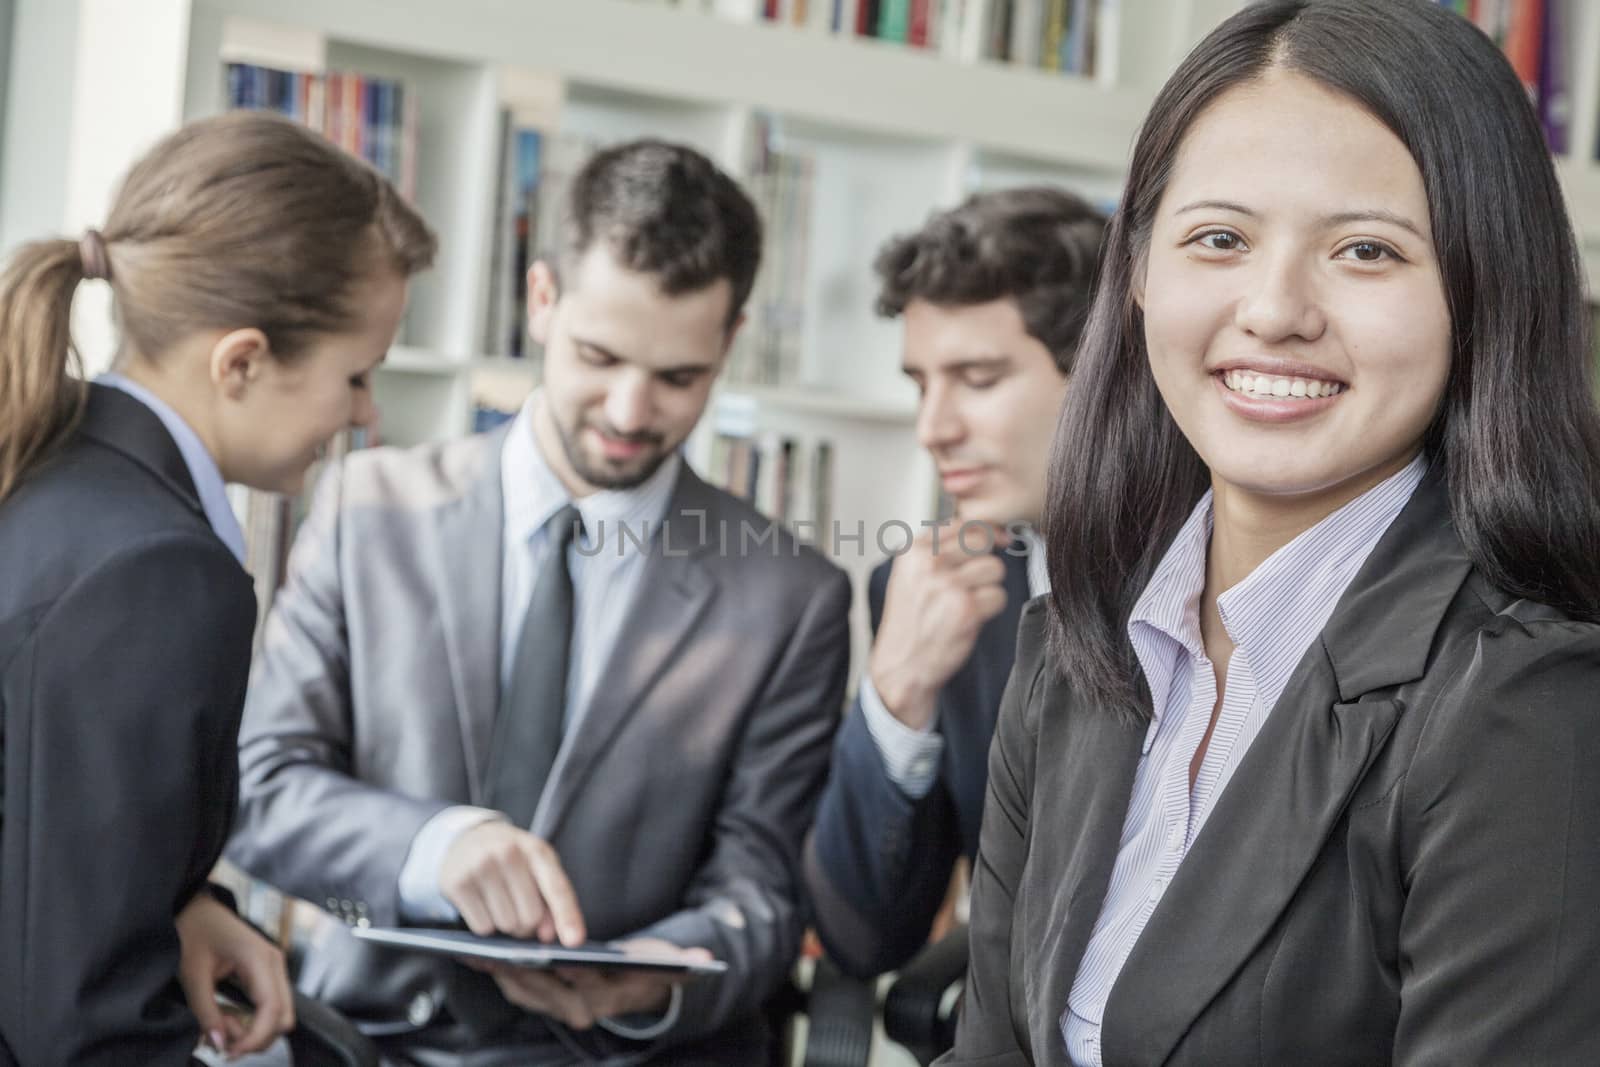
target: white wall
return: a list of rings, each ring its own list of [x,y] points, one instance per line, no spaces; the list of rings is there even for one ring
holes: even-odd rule
[[[4,161],[5,104],[12,60],[11,52],[12,26],[15,6],[13,0],[0,0],[0,164]]]
[[[60,0],[3,0],[6,7],[12,8],[10,61],[0,134],[4,139],[0,154],[0,253],[24,241],[57,234],[62,230],[66,201],[68,145],[72,108],[72,86],[77,54],[79,4]]]
[[[71,115],[66,150],[67,177],[64,200],[55,225],[72,236],[104,223],[117,187],[130,165],[160,138],[181,125],[188,57],[190,0],[76,0],[79,13],[76,43],[79,58],[70,83]],[[98,283],[81,287],[73,308],[73,334],[87,374],[94,375],[110,365],[115,343],[109,287]]]

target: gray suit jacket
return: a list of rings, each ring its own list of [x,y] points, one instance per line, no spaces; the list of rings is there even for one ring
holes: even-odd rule
[[[1301,663],[1134,946],[1107,1002],[1100,1042],[1105,1066],[1155,1065],[1600,1064],[1600,646],[1600,628],[1498,590],[1468,559],[1450,521],[1445,487],[1431,474],[1375,549]],[[1079,701],[1050,664],[1045,638],[1048,604],[1038,599],[1024,613],[1017,663],[998,723],[972,900],[971,969],[956,1046],[940,1064],[994,1067],[1068,1062],[1059,1022],[1111,877],[1146,727]]]
[[[709,948],[731,971],[686,987],[680,1020],[663,1045],[704,1038],[752,1017],[796,956],[803,923],[799,853],[824,777],[847,674],[849,584],[843,572],[785,535],[739,550],[742,523],[766,530],[766,519],[684,468],[614,656],[543,797],[532,830],[554,845],[575,887],[592,938],[646,935]],[[503,431],[412,451],[377,449],[355,453],[325,477],[292,555],[288,582],[275,603],[253,674],[241,732],[241,809],[229,857],[249,872],[291,893],[380,926],[398,923],[398,879],[412,840],[426,821],[453,803],[483,804],[488,747],[499,696]],[[308,949],[301,986],[364,1022],[423,1028],[438,1016],[450,964],[369,948],[337,927]]]

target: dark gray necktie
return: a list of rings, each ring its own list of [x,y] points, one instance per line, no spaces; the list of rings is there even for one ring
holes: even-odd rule
[[[568,549],[581,523],[577,509],[569,503],[546,522],[550,545],[539,569],[517,643],[512,670],[497,711],[486,783],[486,805],[506,814],[513,825],[528,830],[558,753],[563,734],[574,597],[567,561]],[[483,1040],[511,1033],[514,1027],[534,1025],[534,1020],[504,999],[491,977],[458,966],[452,968],[447,997],[452,1015]]]
[[[568,549],[581,523],[578,510],[569,503],[546,522],[549,546],[539,569],[517,643],[511,674],[497,711],[488,773],[486,798],[488,806],[505,813],[515,826],[528,830],[562,742],[574,600],[573,587],[567,563]]]

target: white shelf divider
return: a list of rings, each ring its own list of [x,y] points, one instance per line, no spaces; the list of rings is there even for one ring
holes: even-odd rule
[[[437,352],[433,350],[397,344],[391,348],[379,369],[384,372],[447,377],[468,373],[474,365],[474,361]]]

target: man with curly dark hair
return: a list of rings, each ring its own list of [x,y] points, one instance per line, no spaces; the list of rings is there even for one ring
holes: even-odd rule
[[[859,692],[836,743],[832,773],[806,853],[806,868],[824,946],[845,971],[864,977],[899,968],[926,942],[958,857],[974,855],[986,782],[986,755],[1013,655],[1022,604],[1047,589],[1044,554],[1033,529],[1043,511],[1049,446],[1087,314],[1105,218],[1079,198],[1055,188],[1030,187],[974,195],[956,208],[934,215],[919,231],[890,240],[877,259],[879,313],[904,319],[902,368],[921,391],[916,432],[935,462],[956,517],[874,571],[868,588],[874,643]]]

